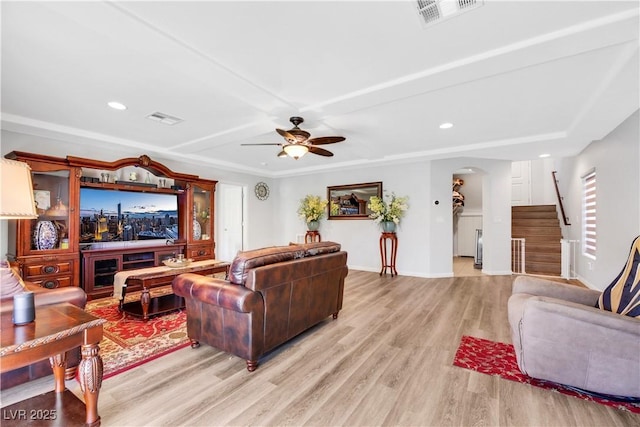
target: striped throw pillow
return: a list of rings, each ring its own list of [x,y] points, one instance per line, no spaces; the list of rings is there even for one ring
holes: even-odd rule
[[[640,318],[640,236],[638,236],[632,244],[629,256],[626,264],[622,271],[611,284],[607,287],[599,298],[597,305],[598,308],[626,315],[633,317]]]

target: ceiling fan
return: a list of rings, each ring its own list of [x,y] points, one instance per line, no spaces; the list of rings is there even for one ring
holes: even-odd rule
[[[329,157],[333,156],[333,153],[317,146],[341,142],[346,138],[339,136],[330,136],[326,137],[310,138],[310,133],[299,128],[298,125],[304,122],[303,117],[290,117],[290,122],[295,126],[289,130],[275,129],[284,139],[285,143],[270,143],[240,144],[244,146],[269,145],[282,146],[282,150],[278,153],[278,157],[284,157],[289,156],[297,160],[308,152],[319,155]]]

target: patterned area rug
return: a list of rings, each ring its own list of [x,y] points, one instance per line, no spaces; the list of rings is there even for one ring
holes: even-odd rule
[[[521,373],[518,367],[513,345],[467,336],[463,336],[459,347],[454,358],[453,365],[460,367],[518,382],[524,383],[605,405],[640,414],[640,402],[621,401],[611,397],[592,394],[585,391],[556,383],[532,378]]]
[[[186,329],[186,314],[183,310],[152,318],[146,322],[138,318],[122,313],[118,310],[118,300],[108,297],[88,302],[85,310],[93,315],[108,320],[104,325],[104,337],[100,344],[100,352],[104,365],[104,379],[112,376],[189,345]],[[172,292],[170,286],[151,290],[152,297]],[[139,300],[139,291],[126,296],[125,302]]]

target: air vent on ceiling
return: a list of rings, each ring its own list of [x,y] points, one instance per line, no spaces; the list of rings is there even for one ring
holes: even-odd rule
[[[431,25],[458,15],[462,12],[474,9],[484,4],[484,0],[417,0],[418,7],[417,8],[418,13],[424,26]]]
[[[183,119],[182,119],[168,115],[164,113],[159,112],[155,112],[147,116],[147,118],[168,125],[174,125],[183,121]]]

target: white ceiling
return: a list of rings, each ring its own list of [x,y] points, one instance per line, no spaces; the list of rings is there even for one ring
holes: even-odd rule
[[[555,157],[574,156],[593,140],[601,139],[639,107],[639,1],[500,1],[486,0],[484,6],[431,26],[423,26],[416,12],[415,1],[358,1],[106,2],[2,2],[2,129],[74,141],[139,147],[142,154],[156,153],[223,168],[275,177],[325,169],[417,159],[466,156],[517,160],[532,159],[545,152]],[[239,144],[284,142],[274,128],[291,129],[290,116],[302,116],[306,121],[300,126],[315,137],[341,135],[347,141],[323,147],[336,154],[330,158],[309,154],[300,159],[277,158],[278,146],[244,147]],[[169,126],[144,118],[157,111],[184,119],[182,123]],[[127,111],[114,111],[105,105],[114,99],[128,105]],[[439,123],[454,122],[453,129],[440,130]]]

